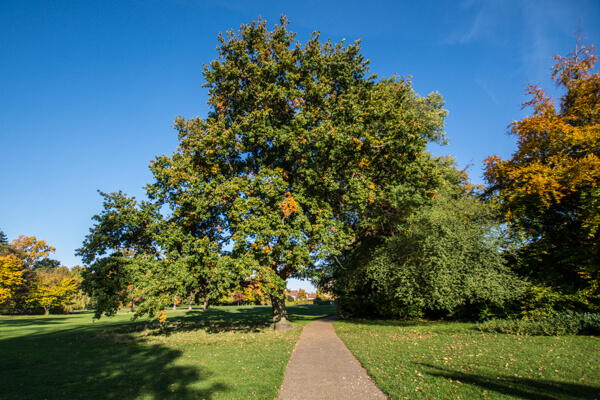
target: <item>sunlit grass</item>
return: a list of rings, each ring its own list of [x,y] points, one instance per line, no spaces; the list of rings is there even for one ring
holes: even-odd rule
[[[284,332],[269,330],[270,307],[243,306],[239,307],[219,307],[205,313],[180,311],[168,313],[168,325],[166,329],[159,329],[143,320],[132,325],[128,313],[92,322],[92,314],[84,314],[64,316],[0,317],[0,399],[219,399],[276,398],[289,358],[303,327],[311,320],[335,313],[335,308],[330,306],[290,306],[288,309],[296,330]]]
[[[600,338],[587,336],[528,337],[500,334],[483,333],[473,330],[471,324],[455,323],[405,323],[382,321],[335,321],[334,325],[338,334],[367,370],[381,389],[392,399],[600,399]]]

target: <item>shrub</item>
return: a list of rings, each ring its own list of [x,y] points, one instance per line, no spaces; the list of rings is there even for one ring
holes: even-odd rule
[[[600,314],[594,313],[583,313],[563,312],[547,316],[540,316],[529,319],[495,319],[481,323],[476,324],[476,329],[486,332],[494,332],[521,335],[542,336],[579,335],[587,334],[590,335],[600,334]]]
[[[338,315],[341,319],[354,318],[405,318],[420,318],[424,316],[423,308],[419,305],[411,304],[407,304],[396,299],[380,295],[369,296],[365,296],[358,294],[342,295],[335,300],[338,307]]]
[[[355,295],[346,295],[337,297],[337,311],[338,317],[342,319],[351,318],[371,317],[378,314],[376,310],[369,298]]]
[[[326,299],[321,297],[317,297],[313,300],[313,304],[318,305],[329,305],[333,303],[334,302],[330,299]]]

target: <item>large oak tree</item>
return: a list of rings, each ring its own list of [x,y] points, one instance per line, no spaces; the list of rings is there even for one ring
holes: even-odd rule
[[[316,32],[303,46],[287,28],[288,22],[284,17],[270,32],[264,21],[253,22],[219,37],[218,58],[204,67],[205,86],[209,88],[209,113],[207,118],[176,119],[180,145],[174,155],[158,157],[150,166],[156,180],[147,187],[149,198],[158,206],[168,205],[170,212],[161,226],[157,241],[162,251],[151,258],[163,261],[146,264],[144,271],[156,269],[155,279],[169,280],[172,275],[180,274],[179,283],[192,275],[201,281],[199,286],[250,278],[271,298],[275,327],[287,326],[284,296],[287,278],[312,278],[325,258],[339,253],[359,238],[386,229],[382,215],[395,213],[387,196],[389,188],[401,184],[419,186],[425,178],[421,167],[426,161],[426,146],[429,141],[443,141],[443,119],[446,115],[440,95],[434,93],[424,98],[414,92],[408,79],[378,79],[369,75],[368,62],[361,54],[358,42],[352,45],[321,43]],[[162,292],[176,293],[176,284]]]

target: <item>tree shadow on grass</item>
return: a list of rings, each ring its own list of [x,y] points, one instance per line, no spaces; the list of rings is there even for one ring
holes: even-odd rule
[[[169,316],[166,324],[159,329],[154,330],[154,334],[162,334],[169,335],[174,333],[200,330],[214,334],[226,332],[243,333],[259,332],[269,327],[270,319],[270,308],[262,307],[236,307],[229,310],[222,308],[204,312],[192,312],[177,316],[171,317]]]
[[[264,322],[258,321],[252,322],[239,320],[241,321],[199,321],[195,322],[185,321],[172,321],[158,328],[154,329],[149,332],[150,335],[164,335],[168,336],[176,333],[196,331],[201,330],[207,333],[215,334],[227,332],[238,333],[258,333],[269,327],[269,322]]]
[[[350,319],[340,319],[341,322],[358,325],[377,326],[402,327],[433,326],[440,323],[436,321],[431,321],[411,319],[400,320],[394,319],[381,319],[355,318]]]
[[[69,317],[66,316],[62,317],[51,316],[50,318],[46,317],[33,317],[25,316],[27,317],[20,316],[16,317],[10,316],[5,316],[1,318],[1,322],[2,326],[11,327],[21,327],[33,325],[46,325],[63,324]]]
[[[115,335],[91,334],[85,331],[73,331],[42,335],[34,335],[0,340],[1,355],[0,360],[0,383],[2,399],[132,399],[212,399],[214,393],[227,391],[227,386],[211,380],[212,372],[197,365],[186,364],[182,364],[182,351],[161,345],[152,345],[137,341],[127,334]]]
[[[147,330],[152,334],[167,336],[176,332],[202,330],[210,333],[233,332],[257,332],[268,328],[271,322],[271,307],[237,307],[230,310],[217,309],[211,312],[193,313],[169,316],[166,327],[158,329],[158,324],[144,321],[132,322],[122,320],[106,321],[101,325],[76,323],[61,326],[69,317],[17,318],[3,322],[3,326],[24,327],[23,335],[0,338],[0,399],[109,399],[131,400],[136,399],[212,399],[215,393],[225,394],[232,389],[214,380],[214,373],[201,365],[202,360],[188,360],[183,358],[183,353],[175,348],[159,344],[149,344],[136,339],[137,332]],[[320,318],[332,312],[320,306],[294,306],[289,315],[296,321]],[[35,327],[49,327],[41,330]]]
[[[257,333],[269,328],[272,322],[272,311],[270,306],[243,306],[241,307],[232,307],[230,311],[225,308],[214,309],[210,312],[190,312],[183,315],[168,317],[167,323],[158,329],[153,329],[149,334],[160,335],[170,335],[175,333],[201,330],[213,334],[226,332],[241,333]],[[309,320],[315,320],[334,313],[336,307],[308,305],[301,305],[288,307],[289,319],[292,323]],[[131,329],[144,329],[132,327],[124,327],[119,329],[125,332]]]
[[[600,398],[600,387],[590,386],[572,383],[538,379],[532,379],[505,375],[501,375],[493,379],[487,377],[455,371],[424,363],[415,363],[427,368],[421,372],[434,376],[457,380],[464,384],[468,384],[480,387],[489,391],[493,391],[514,396],[522,399],[539,400],[546,400],[595,399]]]

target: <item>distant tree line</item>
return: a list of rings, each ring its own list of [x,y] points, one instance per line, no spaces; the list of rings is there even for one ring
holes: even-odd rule
[[[90,303],[91,299],[81,290],[82,274],[83,267],[76,267],[70,270],[59,262],[50,258],[50,254],[54,252],[55,248],[46,244],[45,240],[39,240],[32,236],[21,236],[9,243],[5,233],[0,230],[0,313],[10,314],[53,313],[63,313],[86,308]]]

